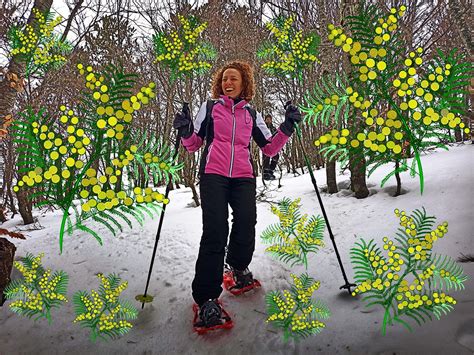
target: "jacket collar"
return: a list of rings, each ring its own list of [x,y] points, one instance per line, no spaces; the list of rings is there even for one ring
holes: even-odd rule
[[[249,105],[247,101],[243,99],[236,104],[234,105],[234,100],[231,98],[225,95],[220,95],[220,97],[218,101],[222,103],[225,106],[231,108],[234,106],[236,109],[244,108],[248,106],[246,105]]]

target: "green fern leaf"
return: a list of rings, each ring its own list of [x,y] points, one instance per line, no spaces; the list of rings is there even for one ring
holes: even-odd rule
[[[102,239],[100,237],[97,232],[94,231],[90,228],[82,224],[78,224],[74,227],[76,228],[91,235],[92,236],[98,241],[100,245],[103,245]]]

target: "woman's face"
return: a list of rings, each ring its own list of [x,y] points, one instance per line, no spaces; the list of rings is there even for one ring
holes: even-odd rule
[[[242,91],[242,76],[239,70],[233,68],[229,68],[224,71],[221,84],[223,93],[231,98],[235,99],[235,98],[239,97]]]

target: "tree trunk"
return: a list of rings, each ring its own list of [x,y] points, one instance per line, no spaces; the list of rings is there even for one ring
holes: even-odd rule
[[[357,199],[368,197],[369,193],[366,183],[366,162],[363,156],[361,160],[357,155],[355,156],[350,153],[349,162],[349,169],[351,173],[351,188]],[[343,0],[341,6],[341,17],[343,22],[348,16],[354,16],[357,12],[357,7],[360,6],[359,1],[353,0]],[[348,126],[350,127],[350,131],[356,131],[358,126],[355,114],[351,114],[349,119]],[[346,73],[350,73],[351,67],[348,54],[343,57],[343,68]]]
[[[6,79],[0,82],[0,120],[2,124],[6,121],[6,117],[12,114],[16,101],[20,83],[25,74],[26,67],[25,63],[19,61],[19,55],[14,55],[9,62]],[[22,190],[17,194],[20,213],[25,224],[33,223],[33,217],[31,212],[32,208],[31,200],[27,196],[27,191]],[[33,7],[37,9],[42,13],[49,12],[52,5],[53,0],[35,0]],[[38,22],[33,12],[31,12],[29,17],[27,23],[34,28],[38,28]]]
[[[463,141],[461,129],[457,128],[454,130],[455,136],[455,141],[457,142],[461,142]]]
[[[469,11],[470,2],[467,2],[467,7],[463,9],[461,2],[458,0],[449,0],[449,13],[453,19],[452,23],[459,32],[461,38],[469,52],[471,56],[474,55],[474,43],[472,37],[471,25],[472,23],[472,17],[470,16],[472,13],[472,7]]]
[[[319,170],[321,168],[325,168],[325,162],[318,150],[316,158],[317,164],[317,169]]]
[[[15,202],[12,189],[14,176],[14,172],[16,164],[15,157],[15,153],[13,150],[13,138],[8,136],[1,142],[2,146],[3,168],[3,205],[14,214],[18,213],[17,212]]]
[[[17,198],[18,202],[19,212],[22,217],[24,224],[26,225],[34,223],[34,219],[32,213],[32,203],[28,196],[27,192],[23,189],[20,189],[17,193]]]
[[[474,124],[474,112],[471,111],[473,110],[468,110],[463,120],[464,123],[466,128],[469,128],[470,132],[469,133],[465,133],[463,129],[463,141],[469,140],[470,138],[473,143],[474,143],[474,130],[473,132],[474,127],[473,122]],[[474,78],[471,78],[470,82],[468,86],[468,94],[465,98],[466,106],[470,107],[474,101]]]
[[[365,198],[369,195],[369,191],[366,184],[366,163],[365,158],[361,159],[357,157],[352,156],[349,158],[350,166],[349,166],[351,173],[351,188],[354,193],[355,191],[355,197],[359,199]]]
[[[336,163],[333,159],[332,161],[328,161],[326,165],[326,175],[327,181],[328,193],[332,194],[338,192],[338,190],[336,178]]]
[[[14,244],[10,242],[5,238],[0,238],[0,306],[4,305],[5,298],[3,292],[6,287],[11,280],[10,276],[11,274],[15,252],[16,248]]]
[[[12,113],[16,101],[17,91],[17,82],[23,78],[25,73],[26,68],[25,64],[19,61],[19,55],[14,55],[11,59],[8,66],[7,74],[4,78],[10,77],[10,80],[6,79],[0,82],[0,118],[3,122],[6,116]],[[53,0],[35,0],[33,7],[43,13],[49,11],[52,5]],[[35,28],[38,27],[37,20],[32,11],[26,23]]]
[[[397,183],[397,188],[396,192],[394,196],[395,197],[399,196],[401,193],[401,179],[400,175],[398,171],[399,167],[399,160],[396,160],[395,164],[395,168],[397,172],[396,171],[395,176]]]
[[[196,207],[199,207],[200,205],[200,201],[199,197],[197,193],[196,187],[194,183],[193,182],[190,186],[193,195],[193,199],[196,205]]]
[[[15,194],[17,195],[18,207],[19,212],[22,218],[25,225],[29,224],[34,223],[34,219],[32,213],[33,204],[31,199],[29,197],[31,194],[29,190],[27,189],[21,189]],[[24,174],[20,175],[19,175],[18,179],[20,180]]]

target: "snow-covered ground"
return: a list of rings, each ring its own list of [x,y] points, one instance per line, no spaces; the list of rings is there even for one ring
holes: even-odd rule
[[[386,337],[380,331],[383,314],[382,308],[367,309],[362,302],[340,291],[343,281],[327,231],[325,235],[326,247],[310,257],[308,273],[321,282],[321,288],[313,295],[326,303],[333,313],[324,330],[318,335],[300,341],[283,343],[280,332],[265,323],[265,293],[271,290],[288,288],[290,269],[264,252],[265,247],[258,238],[251,269],[264,286],[257,292],[238,297],[223,292],[221,299],[236,324],[232,330],[201,336],[192,332],[191,287],[201,232],[201,209],[191,207],[191,189],[179,189],[171,193],[171,202],[167,209],[149,292],[156,298],[141,311],[130,333],[116,341],[90,343],[87,330],[71,322],[74,318],[72,296],[74,292],[98,287],[97,273],[117,273],[130,283],[122,297],[134,300],[135,295],[143,293],[159,218],[148,220],[144,227],[136,226],[114,238],[105,229],[102,248],[93,238],[77,232],[66,239],[63,254],[59,255],[58,238],[60,216],[56,213],[36,214],[43,229],[23,232],[28,235],[27,241],[14,241],[17,247],[17,257],[44,252],[43,265],[47,268],[62,269],[70,275],[69,295],[71,299],[67,305],[53,312],[52,326],[44,320],[35,322],[18,316],[9,311],[7,302],[0,310],[0,354],[32,353],[37,354],[92,354],[96,353],[189,354],[307,354],[317,353],[422,354],[473,354],[474,347],[474,263],[462,264],[469,278],[465,290],[451,293],[458,301],[454,311],[440,320],[427,323],[410,333],[401,326],[389,327]],[[390,181],[383,189],[378,185],[390,167],[383,167],[368,180],[371,196],[358,201],[345,189],[334,195],[321,194],[349,279],[353,282],[353,273],[349,259],[349,251],[359,237],[374,238],[380,245],[383,236],[393,236],[398,226],[393,210],[397,208],[410,212],[424,206],[429,214],[437,217],[437,222],[449,221],[449,230],[446,236],[435,244],[434,251],[456,258],[462,254],[474,254],[474,192],[473,145],[452,146],[450,151],[436,151],[422,157],[425,176],[425,192],[420,196],[418,181],[402,174],[403,195],[393,198],[395,180]],[[301,198],[303,213],[322,214],[309,175],[283,177],[281,188],[267,193],[266,201],[277,201],[284,197]],[[277,219],[270,211],[270,203],[258,202],[257,237],[270,223],[276,223]],[[12,231],[26,229],[17,216],[1,226]],[[315,172],[320,188],[326,182],[324,169]],[[341,187],[347,186],[349,177],[348,173],[337,176]],[[302,266],[290,270],[298,274],[305,272]],[[16,269],[12,276],[19,277]]]

